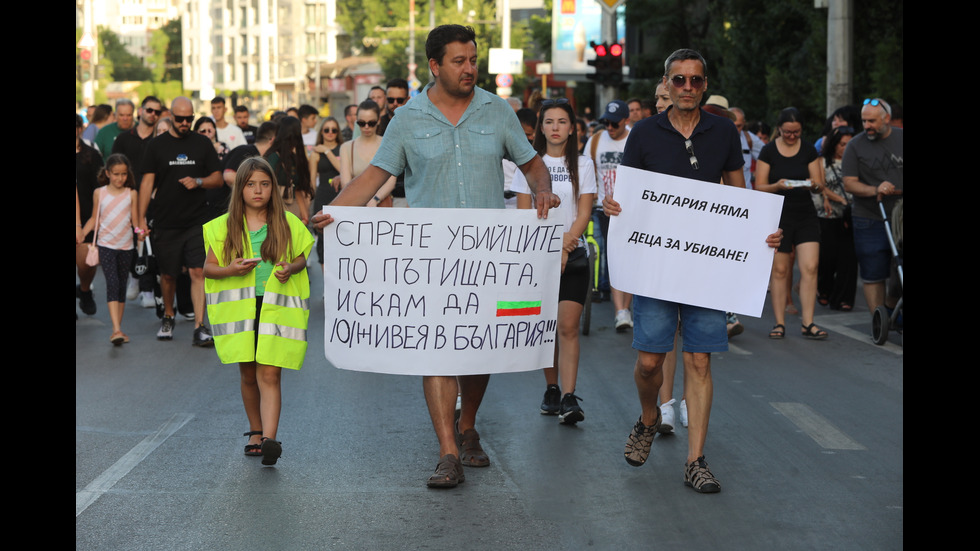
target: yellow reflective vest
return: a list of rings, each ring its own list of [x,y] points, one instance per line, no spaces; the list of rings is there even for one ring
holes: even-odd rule
[[[275,268],[267,281],[258,326],[255,319],[256,302],[254,269],[245,276],[205,280],[207,308],[216,350],[222,363],[252,362],[297,370],[302,367],[307,347],[310,287],[307,270],[294,274],[283,285],[274,275]],[[285,212],[291,233],[291,249],[284,261],[291,261],[302,254],[308,259],[314,241],[309,231],[295,215]],[[205,224],[203,229],[206,248],[212,249],[221,267],[225,266],[223,250],[227,231],[227,213]],[[245,249],[252,258],[251,243],[245,242]]]

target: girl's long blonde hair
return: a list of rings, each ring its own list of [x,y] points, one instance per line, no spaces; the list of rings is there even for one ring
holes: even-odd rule
[[[268,161],[261,157],[251,157],[244,160],[237,170],[235,182],[229,205],[226,236],[223,255],[225,264],[230,264],[235,258],[244,258],[249,245],[249,234],[245,219],[245,201],[243,197],[244,187],[253,173],[258,170],[271,178],[270,199],[266,207],[267,236],[261,247],[261,259],[274,263],[284,260],[290,261],[291,233],[286,217],[286,211],[275,175]]]

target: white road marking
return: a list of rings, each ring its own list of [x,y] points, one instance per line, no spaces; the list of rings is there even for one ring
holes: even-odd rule
[[[802,403],[780,402],[770,402],[772,406],[822,447],[826,449],[853,450],[867,450],[865,447],[848,436],[826,419],[819,415],[808,406]]]
[[[112,487],[152,452],[185,424],[195,416],[191,414],[184,414],[178,413],[173,416],[153,434],[148,436],[89,484],[86,488],[76,493],[76,517]]]
[[[819,327],[833,334],[839,334],[895,354],[903,357],[903,347],[887,342],[882,345],[873,345],[871,333],[871,319],[870,314],[861,319],[861,312],[846,313],[816,316],[814,320]]]

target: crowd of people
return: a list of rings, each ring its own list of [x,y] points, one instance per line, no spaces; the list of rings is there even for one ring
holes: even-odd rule
[[[610,285],[606,255],[600,254],[597,281],[589,269],[585,239],[589,231],[604,252],[610,218],[631,207],[615,199],[616,170],[620,165],[784,196],[779,230],[766,239],[776,251],[769,285],[775,322],[769,338],[784,338],[787,315],[794,315],[792,265],[798,264],[801,334],[808,339],[827,339],[829,334],[813,322],[816,304],[844,311],[853,310],[857,276],[862,277],[868,307],[894,303],[902,290],[887,286],[890,254],[876,203],[884,199],[889,210],[902,193],[902,134],[899,115],[880,97],[834,112],[816,145],[806,137],[796,108],[783,109],[773,129],[760,122],[748,124],[744,112],[719,95],[707,97],[707,61],[695,50],[681,49],[669,56],[654,98],[611,101],[594,121],[586,108],[580,117],[571,98],[501,98],[476,87],[476,37],[468,27],[447,24],[430,32],[425,51],[434,80],[412,99],[407,81],[397,78],[371,90],[362,102],[345,106],[342,121],[305,104],[276,114],[256,127],[246,106],[236,105],[230,122],[224,97],[210,100],[211,117],[197,117],[191,99],[144,97],[138,108],[129,100],[91,107],[88,125],[76,114],[76,297],[84,315],[97,312],[91,289],[99,262],[105,277],[114,346],[130,342],[121,324],[126,299],[157,309],[162,322],[156,338],[172,340],[177,313],[194,320],[193,345],[216,348],[221,362],[240,364],[242,398],[249,424],[244,452],[274,465],[283,450],[278,438],[281,368],[299,369],[304,362],[310,290],[306,268],[317,233],[334,220],[320,211],[324,205],[435,208],[524,208],[555,217],[564,227],[554,363],[544,370],[545,390],[539,411],[569,425],[585,421],[576,387],[579,358],[578,325],[590,286],[594,301],[612,300],[617,332],[632,331],[637,357],[634,374],[642,411],[627,439],[623,457],[634,467],[646,463],[656,433],[671,433],[679,423],[688,428],[689,452],[684,466],[686,483],[703,494],[721,490],[703,457],[712,398],[710,353],[727,350],[728,340],[745,330],[734,314],[628,294]],[[490,463],[474,424],[490,375],[425,376],[422,386],[439,443],[439,463],[426,485],[437,488],[454,487],[465,480],[463,467],[484,467]],[[452,154],[423,159],[412,144],[419,130],[432,128],[432,146],[448,152],[461,147],[467,167]],[[148,239],[160,273],[131,278],[132,266],[149,254]],[[493,154],[468,140],[471,126],[493,137]],[[679,405],[673,395],[677,355],[683,357],[684,387]],[[316,243],[321,270],[326,252]]]

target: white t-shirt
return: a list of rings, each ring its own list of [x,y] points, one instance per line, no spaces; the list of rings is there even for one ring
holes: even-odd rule
[[[234,124],[229,123],[223,129],[216,126],[217,132],[217,140],[223,143],[231,150],[243,145],[247,145],[247,142],[241,129],[241,128]]]
[[[573,196],[573,190],[563,158],[542,155],[542,158],[551,176],[552,192],[560,197],[560,207],[549,210],[549,220],[556,215],[555,221],[564,224],[563,232],[569,231],[578,214],[578,198]],[[586,156],[578,156],[579,184],[579,195],[592,193],[596,193],[596,180],[591,159]],[[531,194],[531,190],[523,173],[518,169],[514,175],[511,189],[518,193]],[[580,239],[579,246],[584,246],[584,240]]]
[[[597,201],[601,204],[606,194],[614,194],[614,190],[616,178],[616,170],[622,160],[626,143],[629,133],[628,128],[620,140],[613,140],[605,130],[600,134],[595,156],[598,191]],[[595,134],[588,141],[583,152],[584,156],[591,156],[592,146],[592,141],[596,139]]]

